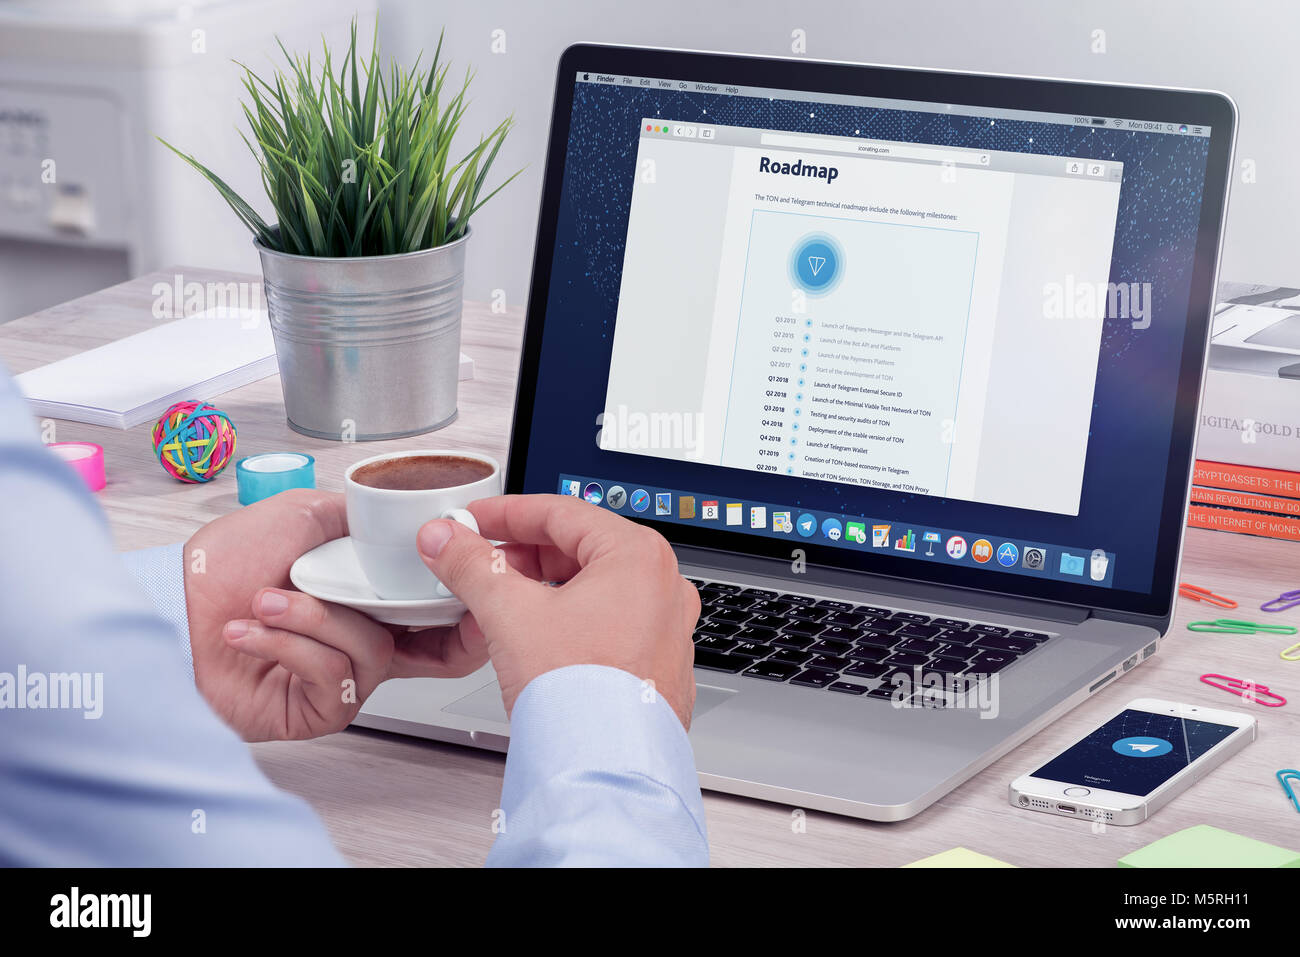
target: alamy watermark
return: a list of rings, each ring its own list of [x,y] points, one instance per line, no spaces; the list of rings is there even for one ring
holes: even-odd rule
[[[626,405],[619,405],[596,416],[598,447],[609,450],[651,452],[670,452],[675,456],[690,459],[699,458],[703,428],[703,414],[699,412],[663,411],[648,412],[629,409]]]
[[[187,280],[179,273],[173,276],[171,282],[157,282],[150,288],[153,297],[152,314],[156,319],[175,319],[202,313],[212,318],[240,318],[244,328],[255,328],[264,310],[262,283],[245,281],[203,282]]]
[[[920,666],[915,666],[910,675],[902,671],[895,673],[890,680],[893,690],[890,704],[900,708],[936,708],[976,710],[981,719],[995,719],[999,713],[999,674],[943,674],[925,670]]]
[[[1147,329],[1151,324],[1151,283],[1104,283],[1076,282],[1072,276],[1067,276],[1064,282],[1048,282],[1043,285],[1043,314],[1046,319],[1129,320],[1134,330]]]
[[[82,710],[84,719],[95,720],[103,715],[103,673],[61,673],[29,672],[26,665],[19,665],[15,672],[0,672],[0,710]]]

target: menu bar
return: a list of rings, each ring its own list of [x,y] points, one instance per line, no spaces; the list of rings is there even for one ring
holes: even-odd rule
[[[611,85],[655,91],[757,97],[783,101],[828,103],[872,108],[981,117],[992,120],[1005,119],[1032,122],[1044,122],[1101,129],[1201,137],[1210,137],[1211,128],[1164,120],[1153,120],[1004,109],[958,104],[937,104],[933,102],[807,91],[794,91],[771,88],[591,72],[577,73],[577,82]]]

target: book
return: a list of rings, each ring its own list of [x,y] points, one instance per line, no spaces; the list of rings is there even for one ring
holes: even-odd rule
[[[1188,527],[1234,532],[1300,542],[1300,473],[1225,463],[1196,460],[1187,521]]]
[[[1206,459],[1283,470],[1300,470],[1300,289],[1225,282],[1219,285],[1197,436],[1198,455]]]
[[[1198,459],[1194,464],[1193,485],[1199,486],[1278,496],[1286,498],[1300,498],[1300,472],[1264,468]]]
[[[1300,541],[1300,518],[1274,514],[1195,504],[1189,507],[1187,523],[1188,527],[1239,533],[1292,541]]]
[[[23,373],[15,378],[34,415],[126,429],[155,419],[174,403],[189,398],[208,400],[278,372],[271,328],[264,312],[237,308],[222,308],[196,313]],[[458,379],[472,379],[475,370],[472,359],[461,352]]]
[[[1300,517],[1300,499],[1293,499],[1241,491],[1193,486],[1191,493],[1191,503],[1250,511],[1264,512],[1291,517]]]

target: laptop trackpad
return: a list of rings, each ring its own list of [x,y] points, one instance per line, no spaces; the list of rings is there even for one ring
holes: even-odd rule
[[[453,702],[441,709],[446,712],[463,716],[482,719],[506,725],[509,721],[502,703],[500,686],[495,680],[468,695]]]
[[[494,681],[446,706],[441,710],[454,714],[506,724],[508,720],[501,699],[499,684]],[[737,693],[733,690],[699,684],[692,719],[697,720],[704,714],[729,700]]]

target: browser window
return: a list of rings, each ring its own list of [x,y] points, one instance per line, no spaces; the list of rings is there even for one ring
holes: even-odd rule
[[[695,441],[650,447],[626,430],[602,429],[601,447],[784,476],[1078,515],[1106,298],[1092,297],[1093,311],[1044,322],[1044,289],[1064,275],[1082,288],[1105,287],[1109,274],[1124,164],[1061,156],[935,146],[642,118],[605,404],[606,419],[616,422],[622,410],[653,410],[690,421]],[[707,289],[708,295],[674,298],[667,308],[665,289]]]

